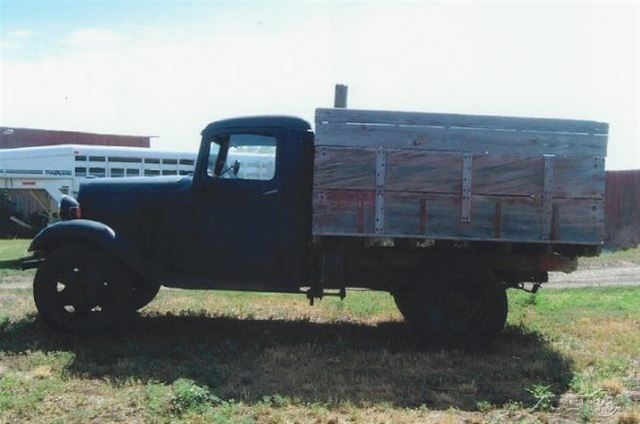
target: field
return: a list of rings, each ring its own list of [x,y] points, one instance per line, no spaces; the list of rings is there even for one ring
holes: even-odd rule
[[[303,296],[166,290],[123,329],[100,337],[77,337],[52,333],[37,320],[30,290],[14,283],[32,277],[14,269],[28,242],[0,240],[0,422],[177,422],[258,423],[303,422],[324,423],[451,422],[603,422],[640,423],[640,287],[617,287],[543,290],[535,295],[510,290],[510,321],[504,334],[490,347],[473,351],[443,349],[418,343],[406,328],[388,293],[351,292],[344,301],[326,297],[311,308]],[[640,251],[636,249],[587,260],[583,265],[596,268],[619,263],[640,263]]]

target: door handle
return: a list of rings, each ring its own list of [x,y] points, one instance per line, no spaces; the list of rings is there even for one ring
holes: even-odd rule
[[[273,189],[262,193],[263,196],[267,196],[277,194],[278,192],[278,190],[277,189]]]

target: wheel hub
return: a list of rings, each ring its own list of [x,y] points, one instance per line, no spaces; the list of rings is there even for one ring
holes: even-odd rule
[[[58,291],[62,297],[65,304],[73,306],[77,308],[86,308],[90,309],[96,306],[99,299],[101,290],[105,285],[97,275],[92,275],[77,268],[70,270],[62,276],[58,285]]]

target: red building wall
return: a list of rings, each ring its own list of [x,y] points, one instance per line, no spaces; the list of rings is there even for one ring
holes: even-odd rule
[[[606,171],[605,217],[605,246],[613,248],[628,248],[638,246],[640,242],[640,170],[632,170],[628,171]]]
[[[0,149],[67,144],[98,145],[111,146],[137,147],[150,148],[150,136],[144,136],[112,135],[79,132],[20,128],[6,127],[0,127]]]

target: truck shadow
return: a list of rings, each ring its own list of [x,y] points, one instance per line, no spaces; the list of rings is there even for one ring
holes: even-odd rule
[[[350,322],[320,323],[298,320],[260,320],[219,317],[201,313],[142,315],[120,331],[100,336],[78,337],[53,333],[32,317],[0,329],[0,350],[16,354],[27,351],[58,352],[73,352],[73,360],[65,366],[67,374],[81,378],[106,378],[116,383],[133,379],[145,382],[154,381],[169,384],[179,378],[187,378],[208,386],[219,398],[241,400],[249,403],[261,401],[266,397],[281,396],[304,402],[332,403],[346,401],[358,404],[385,403],[406,408],[424,404],[435,409],[459,408],[474,411],[484,402],[499,405],[515,402],[531,405],[535,402],[526,389],[534,384],[549,385],[557,395],[566,391],[572,375],[572,362],[553,348],[536,332],[520,327],[510,326],[492,346],[474,352],[424,346],[413,340],[407,327],[401,322],[387,322],[372,326]]]

